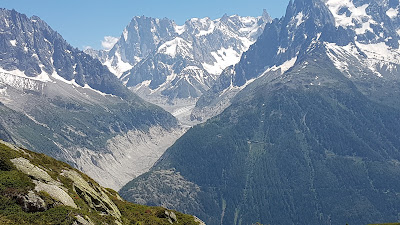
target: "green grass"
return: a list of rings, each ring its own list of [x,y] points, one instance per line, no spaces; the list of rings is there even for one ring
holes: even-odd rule
[[[56,160],[43,154],[36,153],[26,150],[16,151],[0,143],[0,224],[19,224],[17,225],[32,224],[46,225],[55,224],[66,225],[72,224],[76,220],[75,216],[89,217],[92,222],[96,224],[115,224],[116,218],[110,215],[103,215],[93,209],[74,191],[73,182],[69,179],[59,174],[64,170],[76,170],[67,164]],[[43,212],[38,212],[30,213],[26,212],[17,204],[16,197],[23,195],[34,189],[35,186],[30,177],[16,169],[9,159],[23,157],[29,159],[31,163],[45,170],[52,178],[61,182],[75,202],[79,209],[74,209],[70,207],[64,206],[55,200],[46,192],[36,192],[47,204],[51,208]],[[128,224],[165,225],[170,224],[164,213],[166,209],[161,207],[151,207],[130,203],[120,199],[118,193],[111,189],[106,189],[106,192],[110,198],[117,206],[122,214],[121,221],[124,224]],[[186,225],[197,224],[192,216],[173,211],[176,215],[178,220],[175,224]],[[100,188],[100,186],[92,179],[86,175],[78,171],[79,174],[87,181]]]

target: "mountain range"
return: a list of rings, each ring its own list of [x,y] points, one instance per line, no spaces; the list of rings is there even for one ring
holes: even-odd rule
[[[261,17],[224,16],[216,20],[192,18],[180,26],[171,20],[145,17],[134,17],[113,47],[106,51],[88,49],[84,52],[70,46],[61,36],[38,17],[28,17],[13,10],[0,9],[0,139],[58,158],[88,174],[104,186],[118,189],[123,198],[136,203],[164,207],[195,215],[208,224],[363,224],[399,221],[400,194],[400,88],[400,29],[399,0],[290,0],[284,17],[272,20],[265,11]],[[8,168],[2,157],[0,167]]]
[[[0,52],[0,122],[4,139],[33,150],[44,153],[70,164],[90,175],[104,186],[118,189],[131,179],[149,169],[161,155],[184,131],[173,116],[161,108],[144,101],[123,85],[116,76],[97,60],[70,45],[55,31],[39,18],[34,16],[30,18],[13,10],[0,9]]]
[[[399,32],[400,28],[399,1],[373,0],[294,0],[289,3],[285,16],[266,25],[263,32],[249,50],[242,55],[239,63],[225,69],[210,89],[200,97],[191,115],[192,119],[202,120],[212,117],[204,123],[194,126],[171,146],[150,171],[133,180],[120,190],[120,195],[131,201],[144,204],[170,206],[198,216],[208,224],[254,224],[258,222],[266,224],[365,224],[398,221],[399,201],[400,147],[399,74]]]
[[[239,63],[226,69],[212,87],[198,101],[191,115],[192,119],[204,120],[223,111],[230,103],[230,99],[240,90],[255,79],[266,74],[280,70],[282,74],[293,66],[298,58],[307,53],[318,41],[324,43],[330,59],[334,62],[335,66],[357,85],[360,90],[375,100],[385,101],[392,98],[386,98],[384,93],[393,92],[382,90],[388,86],[396,92],[398,91],[398,75],[399,17],[390,13],[398,11],[398,1],[346,1],[340,2],[332,1],[315,1],[315,8],[304,11],[303,6],[307,1],[300,1],[291,2],[285,17],[272,23],[263,34],[258,42],[252,46],[250,50],[245,53]],[[316,21],[314,22],[310,20],[311,15]],[[265,60],[256,60],[260,58]]]
[[[198,98],[207,91],[225,68],[238,62],[241,56],[256,40],[262,32],[264,26],[272,20],[264,9],[263,15],[259,17],[243,17],[235,15],[231,16],[225,15],[219,19],[213,20],[206,18],[193,18],[187,21],[182,26],[176,25],[174,21],[167,19],[160,19],[144,17],[134,17],[130,23],[124,30],[119,39],[112,49],[107,51],[96,51],[92,49],[86,49],[87,53],[97,58],[119,77],[121,81],[135,93],[144,99],[160,106],[170,112],[185,124],[193,124],[189,116]]]

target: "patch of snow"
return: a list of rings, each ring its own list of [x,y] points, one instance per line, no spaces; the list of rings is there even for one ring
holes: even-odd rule
[[[183,34],[186,30],[186,29],[185,25],[180,26],[176,25],[175,25],[174,29],[175,27],[175,32],[179,35]]]
[[[77,74],[76,70],[77,64],[75,63],[73,67],[74,71],[73,74],[76,75]]]
[[[17,69],[15,70],[9,71],[5,70],[2,68],[0,68],[0,73],[7,74],[9,74],[20,77],[27,79],[43,82],[46,82],[51,81],[47,73],[45,73],[42,69],[42,73],[38,75],[35,77],[30,77],[26,76],[24,72]]]
[[[108,68],[110,71],[111,72],[119,78],[121,77],[123,73],[133,68],[133,67],[130,63],[126,62],[123,61],[119,52],[120,51],[116,51],[115,56],[116,58],[107,59],[103,64],[108,67]],[[113,64],[114,61],[116,61],[116,65]]]
[[[125,72],[133,68],[133,66],[127,62],[125,62],[123,61],[119,52],[116,52],[115,56],[117,57],[117,67],[115,68],[118,68],[117,73],[118,71],[117,76],[119,77]]]
[[[43,82],[47,82],[51,81],[51,80],[48,74],[42,69],[41,75],[40,73],[39,75],[35,77],[35,81],[36,80]]]
[[[54,73],[50,76],[53,78],[60,81],[64,82],[64,83],[76,86],[79,86],[75,81],[73,78],[71,81],[69,81],[59,75],[55,72],[52,72]]]
[[[135,64],[141,61],[143,59],[137,56],[134,56],[134,59],[136,63]]]
[[[123,36],[125,41],[126,42],[128,38],[128,30],[125,28],[123,32]]]
[[[241,85],[241,89],[243,89],[249,85],[250,84],[254,82],[257,78],[253,78],[251,79],[246,81],[246,82],[242,87]]]
[[[399,14],[398,9],[395,9],[391,8],[387,11],[386,10],[386,15],[392,19],[394,19],[396,16],[397,18],[398,12]]]
[[[12,71],[8,71],[3,69],[4,68],[0,68],[0,73],[11,74],[15,76],[17,76],[25,78],[30,78],[26,76],[23,71],[17,70],[17,69]]]
[[[277,54],[281,54],[286,52],[287,50],[287,48],[285,48],[279,47],[278,50]]]
[[[17,41],[15,40],[10,40],[10,44],[15,47],[17,45]]]
[[[7,19],[7,18],[4,17],[4,20],[7,27],[9,27],[9,23]]]
[[[398,49],[394,49],[388,46],[384,42],[373,44],[364,44],[357,42],[354,44],[350,44],[346,46],[339,46],[333,43],[325,43],[328,50],[328,55],[336,67],[337,69],[351,77],[350,70],[350,65],[346,62],[351,62],[352,60],[362,62],[363,67],[367,68],[379,77],[382,77],[382,74],[378,71],[384,68],[389,71],[393,71],[395,68],[393,64],[400,64],[400,52]],[[361,52],[365,54],[366,58],[361,55]]]
[[[294,65],[297,60],[297,56],[293,57],[293,58],[286,61],[280,65],[275,65],[267,69],[263,72],[261,76],[262,76],[272,71],[276,71],[280,70],[282,75],[284,73],[294,66]]]
[[[356,33],[356,34],[360,35],[358,34],[364,34],[368,31],[373,32],[373,30],[370,25],[371,25],[371,23],[365,22],[366,23],[362,23],[362,27],[361,28],[357,28],[355,29]]]
[[[237,16],[242,23],[247,26],[252,25],[255,23],[257,23],[258,19],[260,19],[260,17],[254,18],[256,17],[247,16],[243,17],[241,16]],[[234,17],[236,16],[231,16]]]
[[[219,97],[224,96],[222,95],[228,94],[228,95],[232,93],[232,92],[236,92],[236,93],[242,90],[257,79],[258,78],[253,78],[249,80],[247,80],[245,84],[241,86],[237,86],[233,85],[233,83],[231,79],[231,83],[229,87],[222,91],[219,95]]]
[[[365,34],[368,30],[372,32],[371,24],[376,24],[376,21],[373,20],[371,16],[366,13],[366,9],[368,8],[369,4],[365,4],[361,6],[356,7],[351,0],[327,0],[326,4],[332,13],[335,19],[335,22],[337,27],[341,26],[346,28],[347,27],[354,27],[357,25],[353,22],[359,22],[357,23],[362,24],[361,28],[355,28],[356,34]],[[347,8],[351,14],[346,16],[347,13],[339,14],[339,10]]]
[[[90,90],[91,91],[95,92],[103,96],[115,96],[111,94],[107,94],[95,89],[91,87],[87,84],[86,83],[83,87],[76,83],[75,79],[73,79],[70,81],[69,81],[64,78],[60,76],[56,73],[55,72],[50,76],[56,80],[62,81],[63,82],[67,84],[74,85],[72,86],[77,87]]]
[[[2,83],[10,86],[16,89],[21,90],[28,90],[35,91],[39,92],[43,90],[44,83],[42,82],[27,78],[21,76],[13,75],[14,74],[0,72],[0,83]]]
[[[297,27],[303,23],[304,21],[304,17],[303,12],[299,12],[296,16],[295,18],[297,22],[296,24],[296,28]]]
[[[248,33],[252,31],[253,31],[253,27],[243,27],[239,29],[239,32],[242,33]]]
[[[245,17],[237,16],[241,22],[244,26],[245,27],[240,28],[239,31],[241,33],[246,33],[250,34],[258,30],[259,28],[259,27],[258,23],[257,23],[260,18],[259,16],[258,18],[252,17]]]
[[[198,34],[195,35],[197,36],[204,36],[210,34],[214,31],[215,27],[215,25],[212,21],[212,23],[210,23],[209,28],[206,30],[200,30]],[[205,22],[203,22],[205,18],[200,20],[203,24]]]
[[[151,80],[147,80],[145,81],[144,81],[134,87],[133,88],[134,92],[136,92],[144,87],[149,87],[149,86],[151,82]]]
[[[222,48],[215,52],[211,52],[211,54],[214,58],[216,62],[213,65],[205,63],[202,64],[205,70],[209,73],[215,75],[219,75],[223,70],[229,66],[236,64],[240,61],[241,54],[236,51],[231,47],[229,48]]]
[[[85,84],[83,88],[86,89],[88,89],[97,93],[103,96],[108,96],[106,95],[110,96],[110,94],[106,94],[89,86],[88,84]]]
[[[358,47],[366,54],[369,59],[375,59],[386,62],[390,62],[400,64],[400,53],[399,49],[394,49],[388,46],[383,42],[374,44],[364,44],[357,42],[356,43],[357,47]]]
[[[295,57],[291,58],[293,59],[288,60],[281,65],[279,66],[281,70],[282,75],[284,73],[294,66],[294,65],[297,60],[297,56]]]
[[[0,89],[0,96],[7,96],[7,87],[3,87],[1,88]]]
[[[39,58],[37,54],[35,53],[33,53],[31,57],[35,58],[39,60]]]
[[[192,58],[192,52],[191,54],[192,49],[192,45],[183,39],[183,38],[178,37],[170,41],[168,41],[161,45],[158,49],[158,53],[162,53],[163,54],[168,55],[174,58],[178,54],[184,57],[188,57]]]
[[[251,40],[250,38],[246,37],[239,37],[239,41],[240,39],[243,45],[242,52],[246,52],[252,44],[254,44],[256,40]]]
[[[348,78],[352,76],[349,71],[349,66],[347,62],[348,60],[349,59],[354,57],[354,58],[358,59],[359,52],[358,51],[356,47],[352,44],[350,44],[346,46],[338,46],[337,44],[333,43],[327,43],[326,41],[325,45],[327,49],[327,54],[329,58],[330,58],[337,69],[343,73],[348,75]]]
[[[156,25],[155,27],[152,21],[151,30],[150,28],[151,33],[155,34],[157,30]],[[160,20],[156,19],[156,23],[159,23],[159,21]]]
[[[51,45],[53,44],[47,39],[45,38],[44,37],[44,41],[50,44]]]

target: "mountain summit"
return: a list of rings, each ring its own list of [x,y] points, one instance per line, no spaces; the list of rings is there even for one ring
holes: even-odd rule
[[[165,19],[157,19],[145,17],[134,17],[131,22],[125,29],[119,40],[110,51],[99,51],[87,50],[86,52],[97,57],[115,73],[130,89],[141,97],[166,109],[183,122],[188,122],[190,112],[198,98],[209,89],[215,80],[225,68],[238,62],[241,56],[256,40],[262,32],[265,25],[272,20],[264,9],[263,15],[257,18],[225,15],[221,18],[214,20],[207,18],[193,18],[187,21],[180,27],[172,21]]]
[[[203,120],[221,112],[230,104],[230,100],[235,94],[257,78],[271,72],[280,70],[282,74],[292,67],[300,57],[307,54],[318,44],[325,45],[327,53],[338,69],[345,73],[357,83],[363,82],[362,80],[369,79],[371,84],[375,85],[377,76],[383,78],[377,81],[386,85],[378,85],[370,90],[370,96],[376,98],[384,92],[377,86],[396,88],[396,85],[389,85],[394,80],[398,80],[397,71],[399,48],[399,34],[400,20],[397,15],[398,1],[341,1],[299,0],[289,2],[285,16],[279,20],[275,20],[270,24],[266,25],[265,30],[259,39],[243,56],[239,63],[226,69],[212,87],[199,99],[191,116],[194,119]],[[361,78],[362,74],[371,74]]]

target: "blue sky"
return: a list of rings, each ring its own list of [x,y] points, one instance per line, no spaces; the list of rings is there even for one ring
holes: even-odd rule
[[[29,16],[36,15],[46,21],[53,29],[57,31],[73,46],[82,49],[88,46],[98,49],[102,48],[101,42],[105,36],[110,36],[119,37],[125,27],[134,16],[139,16],[143,15],[151,17],[160,18],[166,17],[173,20],[179,25],[183,24],[185,20],[194,17],[200,18],[209,17],[213,19],[221,17],[225,12],[229,15],[236,14],[243,16],[258,16],[262,14],[262,10],[266,9],[273,18],[279,18],[284,15],[285,10],[289,0],[222,0],[139,0],[121,0],[115,1],[107,0],[0,0],[0,8],[14,9]]]

